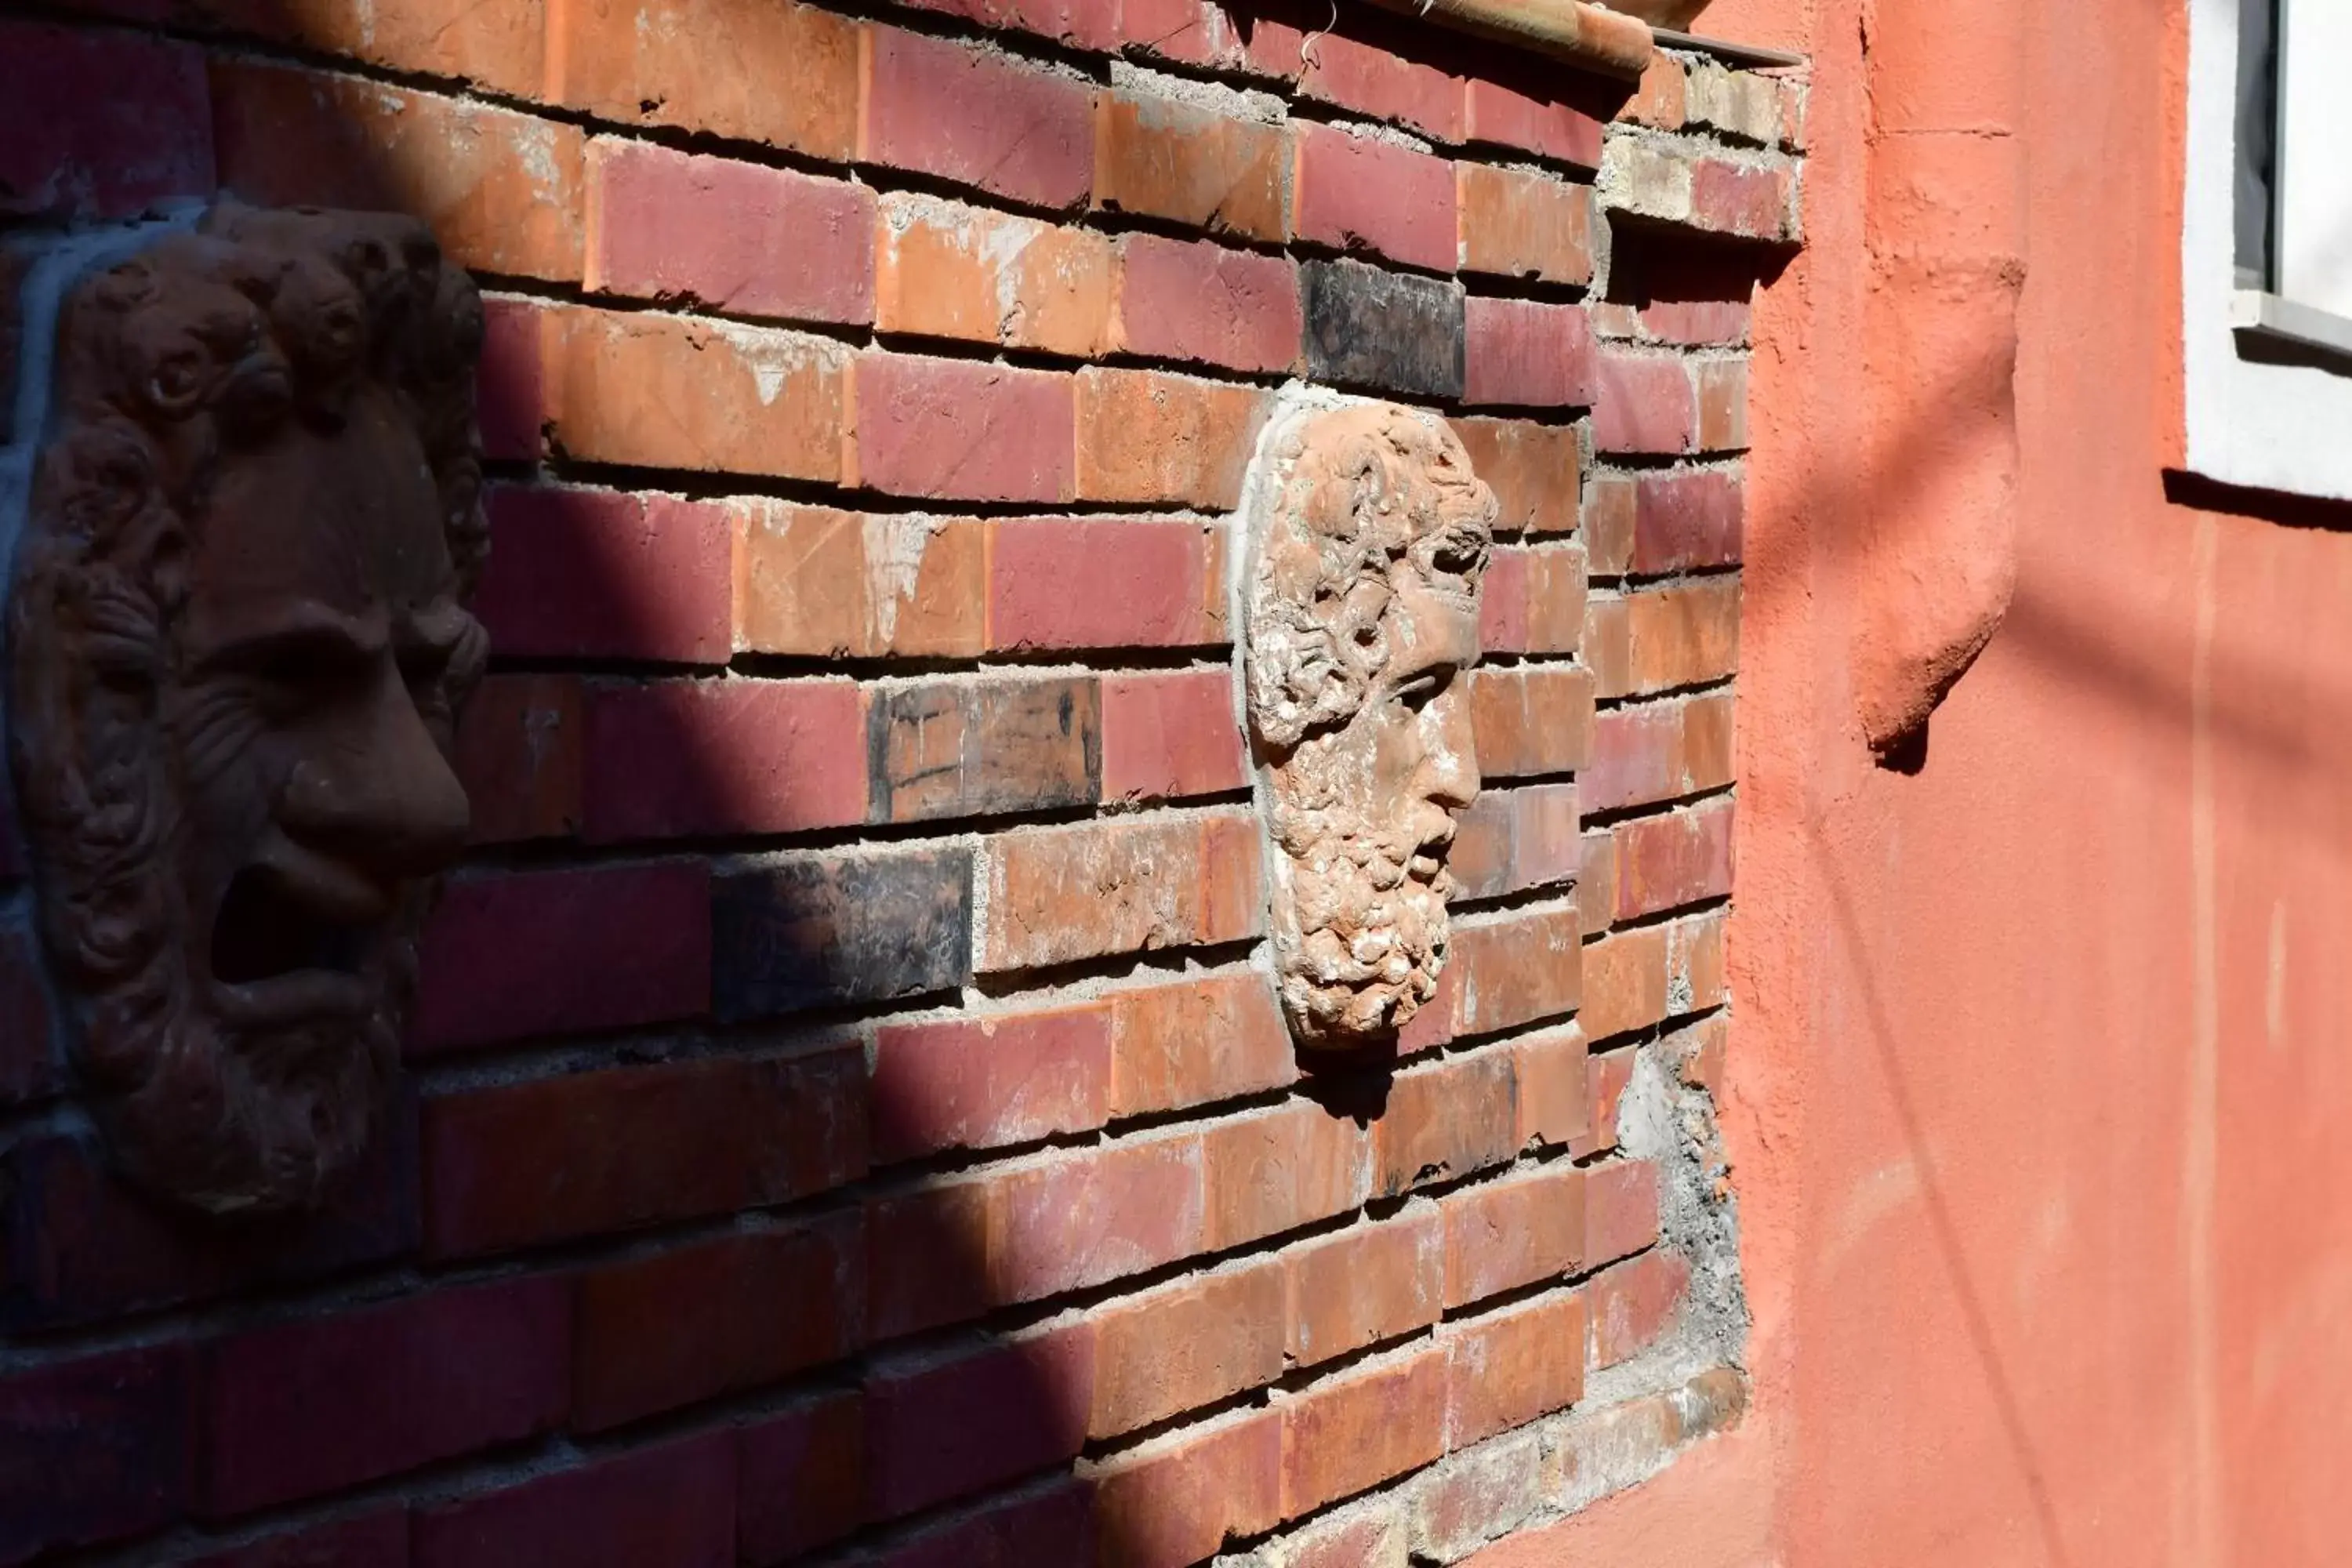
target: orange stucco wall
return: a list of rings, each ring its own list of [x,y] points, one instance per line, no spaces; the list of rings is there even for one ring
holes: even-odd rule
[[[1758,1397],[1747,1428],[1654,1484],[1479,1560],[1490,1568],[1562,1562],[1701,1565],[2317,1564],[2345,1562],[2338,1506],[2352,1445],[2352,1150],[2339,1131],[2352,1081],[2352,534],[2168,505],[2162,469],[2178,447],[2179,100],[2186,6],[2178,0],[1946,0],[1930,18],[1867,16],[1853,0],[1720,0],[1704,29],[1813,55],[1806,253],[1760,294],[1742,710],[1735,1027],[1727,1121],[1741,1195]],[[1941,68],[1993,116],[1974,133],[2004,144],[2021,198],[2011,515],[1968,516],[1971,489],[1936,474],[1936,388],[1885,383],[1885,357],[1853,352],[1891,284],[1868,256],[1887,205],[1871,177],[1891,110]],[[1890,581],[1889,531],[1918,528],[2018,552],[2014,599],[1988,648],[1933,719],[1924,768],[1908,774],[1874,766],[1857,724],[1857,628],[1874,605],[1954,592],[1947,580]],[[1951,194],[1981,213],[2000,196],[1990,184]]]

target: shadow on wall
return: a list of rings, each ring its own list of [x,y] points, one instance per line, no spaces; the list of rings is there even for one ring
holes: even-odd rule
[[[996,1026],[952,1016],[891,1026],[872,1059],[856,1021],[1029,984],[1013,967],[974,979],[975,816],[1039,826],[1094,820],[1108,791],[1091,679],[1031,700],[1048,656],[1014,655],[1024,691],[951,700],[918,680],[866,695],[839,678],[964,673],[974,660],[951,635],[898,663],[854,605],[788,605],[839,651],[747,646],[743,617],[832,589],[841,552],[872,573],[920,517],[817,515],[826,474],[740,456],[790,446],[788,427],[731,428],[683,384],[615,391],[614,410],[564,406],[543,370],[583,363],[556,318],[596,289],[580,125],[508,110],[551,68],[530,6],[413,7],[475,98],[296,70],[310,50],[394,59],[436,46],[371,31],[407,26],[400,6],[296,12],[267,0],[119,0],[0,26],[48,34],[12,126],[57,127],[0,152],[0,237],[36,246],[61,213],[116,217],[224,186],[252,201],[404,210],[427,216],[491,297],[480,402],[494,552],[477,602],[494,655],[459,738],[476,841],[434,916],[394,1125],[344,1200],[313,1219],[204,1227],[160,1212],[107,1174],[47,1038],[49,1002],[28,984],[22,857],[1,857],[0,1133],[6,1140],[0,1369],[58,1377],[51,1395],[71,1475],[0,1474],[0,1562],[43,1542],[89,1547],[77,1561],[268,1565],[518,1561],[783,1562],[807,1551],[874,1549],[876,1568],[1039,1568],[1069,1562],[1191,1562],[1160,1507],[1098,1505],[1079,1458],[1103,1434],[1112,1352],[1066,1310],[1196,1270],[1190,1247],[1138,1274],[1085,1258],[1051,1279],[972,1183],[959,1109],[889,1073],[889,1058],[976,1051]],[[1080,1081],[1104,1049],[1101,1009],[1076,1007],[1015,1042],[1039,1101],[989,1158],[1092,1144],[1107,1113]],[[546,433],[609,418],[657,424],[709,447],[698,467],[575,460]],[[1147,1237],[1175,1223],[1140,1171],[1116,1191],[1038,1184],[1028,1232],[1051,1234],[1058,1205],[1131,1205],[1120,1226]],[[1293,1094],[1272,1084],[1244,1106],[1320,1102],[1360,1126],[1387,1109],[1377,1074]],[[1138,967],[1176,980],[1246,954],[1250,921]],[[1213,982],[1181,984],[1207,1000],[1181,1026],[1246,1030],[1253,1014]],[[1642,271],[1657,299],[1719,300],[1721,281],[1659,261]],[[766,529],[783,576],[747,575],[737,536]],[[1044,773],[1008,789],[980,765],[982,746]],[[79,105],[103,100],[110,141],[76,143]],[[763,366],[783,411],[804,387],[794,364]],[[1403,25],[1350,11],[1340,30],[1391,40]],[[1412,35],[1441,68],[1467,47]],[[740,327],[720,313],[703,340],[716,353]],[[657,129],[646,140],[685,149],[711,139]],[[1222,677],[1160,654],[1147,670]],[[1257,1388],[1204,1408],[1241,1415]],[[1194,803],[1245,800],[1231,782]]]

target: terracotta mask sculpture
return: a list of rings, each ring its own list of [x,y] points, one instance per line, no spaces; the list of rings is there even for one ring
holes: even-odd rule
[[[1447,952],[1450,877],[1444,866],[1457,817],[1480,787],[1465,671],[1478,657],[1478,592],[1489,553],[1496,500],[1442,418],[1391,405],[1353,405],[1293,413],[1269,431],[1249,503],[1244,610],[1246,712],[1261,770],[1260,807],[1277,852],[1270,858],[1273,948],[1280,995],[1296,1038],[1307,1048],[1349,1049],[1387,1037],[1432,996]]]
[[[454,710],[479,678],[487,638],[464,605],[486,551],[472,388],[483,317],[476,290],[418,223],[392,216],[268,211],[223,205],[199,224],[76,286],[59,313],[53,401],[9,602],[12,761],[52,963],[75,1005],[78,1058],[91,1106],[125,1173],[165,1196],[217,1214],[310,1206],[357,1161],[383,1115],[430,877],[456,855],[468,833],[468,803],[450,764]]]

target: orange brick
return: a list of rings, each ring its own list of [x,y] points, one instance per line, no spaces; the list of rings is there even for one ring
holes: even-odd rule
[[[583,277],[584,248],[582,217],[584,138],[578,129],[501,109],[296,68],[216,58],[210,68],[220,183],[247,201],[272,205],[310,205],[405,211],[427,222],[455,261],[477,270],[572,282]]]
[[[1603,699],[1622,698],[1633,690],[1630,606],[1624,595],[1614,594],[1587,594],[1585,624],[1579,649],[1580,658],[1593,673],[1596,697]]]
[[[1717,452],[1745,449],[1748,446],[1748,362],[1743,358],[1700,361],[1695,368],[1699,408],[1699,451]]]
[[[1630,569],[1638,521],[1639,485],[1633,478],[1620,474],[1594,475],[1585,487],[1583,497],[1583,529],[1591,571],[1595,575],[1621,576]]]
[[[1736,770],[1735,704],[1728,691],[1692,697],[1684,705],[1684,780],[1686,789],[1696,791],[1718,788],[1734,781]]]
[[[876,315],[877,330],[989,342],[1080,357],[1094,357],[1107,348],[1111,307],[1114,245],[1106,236],[914,194],[892,193],[881,200],[877,230]]]
[[[1582,1294],[1564,1291],[1450,1326],[1442,1336],[1447,1358],[1447,1439],[1449,1447],[1463,1447],[1572,1404],[1582,1393],[1587,1328]]]
[[[297,6],[268,0],[202,0],[185,9],[225,29],[293,42],[322,55],[344,56],[420,74],[469,80],[515,97],[535,97],[541,87],[545,0],[417,0],[389,8],[362,0],[309,0]]]
[[[1385,1111],[1373,1125],[1373,1191],[1388,1197],[1427,1183],[1446,1181],[1508,1162],[1515,1152],[1516,1119],[1512,1060],[1507,1051],[1489,1049],[1402,1071],[1391,1079]]]
[[[1627,595],[1632,690],[1652,692],[1717,679],[1734,674],[1738,665],[1741,584],[1736,576],[1707,578],[1675,586],[1646,590]]]
[[[545,92],[549,100],[623,123],[672,126],[781,147],[844,164],[856,156],[859,95],[860,24],[791,0],[571,0],[554,8]]]
[[[1639,1049],[1635,1045],[1625,1045],[1613,1050],[1589,1056],[1589,1097],[1591,1107],[1590,1132],[1570,1142],[1570,1156],[1580,1160],[1617,1147],[1617,1120],[1622,1096],[1629,1084]]]
[[[1077,376],[1077,498],[1084,500],[1173,503],[1226,511],[1238,505],[1243,479],[1267,408],[1266,396],[1255,390],[1146,371],[1090,368]]]
[[[1654,1342],[1677,1314],[1688,1282],[1688,1263],[1676,1253],[1654,1250],[1603,1271],[1591,1283],[1588,1358],[1593,1371],[1608,1367],[1630,1358]]]
[[[1580,453],[1574,427],[1541,425],[1521,420],[1458,416],[1450,423],[1470,456],[1474,472],[1494,490],[1498,503],[1497,531],[1523,531],[1534,533],[1566,533],[1579,527]]]
[[[1680,130],[1685,118],[1686,81],[1684,67],[1672,57],[1659,50],[1645,69],[1634,96],[1619,110],[1622,119],[1667,131]]]
[[[1571,1025],[1515,1041],[1512,1046],[1517,1096],[1517,1146],[1523,1149],[1532,1144],[1568,1144],[1586,1135],[1591,1126],[1590,1077],[1587,1049],[1581,1026]]]
[[[1219,115],[1213,110],[1162,98],[1110,91],[1098,96],[1096,122],[1094,206],[1158,217],[1192,227],[1278,243],[1288,238],[1289,159],[1286,134],[1281,128]]]
[[[1287,1269],[1287,1350],[1294,1363],[1306,1366],[1436,1322],[1442,1310],[1445,1227],[1437,1207],[1423,1202],[1397,1218],[1376,1225],[1360,1226],[1286,1249],[1283,1255]]]
[[[1448,1194],[1442,1203],[1444,1220],[1444,1305],[1450,1309],[1574,1270],[1583,1250],[1585,1225],[1583,1173],[1562,1161],[1531,1174],[1514,1174]]]
[[[1550,176],[1464,162],[1456,165],[1460,267],[1462,270],[1575,285],[1588,284],[1593,275],[1590,235],[1592,199],[1591,190]]]
[[[1097,1440],[1139,1428],[1276,1380],[1284,1372],[1285,1268],[1277,1259],[1261,1259],[1243,1268],[1219,1270],[1125,1298],[1097,1310],[1097,1367],[1087,1431]]]
[[[1473,714],[1480,773],[1488,779],[1565,773],[1582,766],[1589,753],[1595,691],[1592,672],[1578,664],[1544,664],[1480,669],[1473,674]]]
[[[1527,551],[1527,605],[1524,651],[1533,654],[1572,654],[1578,651],[1582,637],[1588,594],[1585,553],[1580,544],[1571,543]]]
[[[1271,1110],[1250,1112],[1210,1126],[1202,1132],[1208,1189],[1207,1247],[1213,1252],[1357,1208],[1369,1194],[1368,1138],[1356,1123],[1301,1099]]]
[[[1586,977],[1580,1020],[1589,1038],[1597,1040],[1656,1023],[1667,1015],[1666,929],[1655,926],[1613,933],[1586,946],[1584,960]]]
[[[1591,1167],[1587,1179],[1586,1231],[1582,1257],[1587,1267],[1607,1264],[1653,1246],[1658,1240],[1660,1225],[1659,1176],[1654,1161],[1619,1159]]]
[[[1453,1026],[1455,1037],[1491,1033],[1562,1014],[1577,1006],[1582,993],[1581,921],[1574,906],[1514,912],[1454,926],[1453,961],[1462,966],[1461,987]]]
[[[1111,1114],[1115,1118],[1170,1110],[1288,1085],[1298,1077],[1294,1049],[1269,985],[1255,969],[1186,979],[1178,984],[1114,991],[1105,998],[1110,1009],[1112,1036]]]
[[[1606,828],[1591,830],[1582,836],[1582,856],[1578,878],[1577,899],[1582,932],[1588,939],[1609,930],[1614,920],[1614,840]]]
[[[1259,836],[1254,816],[1224,812],[1108,820],[1013,831],[983,845],[980,875],[986,891],[984,928],[975,934],[976,965],[983,973],[1029,968],[1146,949],[1240,941],[1257,934],[1263,921],[1259,900]]]
[[[1670,1012],[1678,1013],[1717,1006],[1728,998],[1724,952],[1727,921],[1720,909],[1704,915],[1684,918],[1668,928],[1668,1000]]]
[[[1356,1367],[1307,1389],[1284,1405],[1282,1514],[1290,1519],[1434,1460],[1444,1451],[1448,1357],[1441,1351],[1426,1350]]]
[[[1203,1249],[1203,1154],[1200,1138],[1185,1133],[1126,1138],[997,1168],[989,1176],[987,1270],[991,1298],[1000,1303],[1034,1300],[1166,1265]]]
[[[755,497],[730,503],[738,520],[734,568],[733,646],[746,651],[835,658],[970,658],[983,649],[985,523],[911,514],[863,515]]]
[[[1278,1521],[1282,1453],[1282,1420],[1275,1411],[1258,1409],[1193,1427],[1119,1454],[1090,1472],[1103,1568],[1184,1568],[1213,1556],[1226,1542],[1264,1532]]]
[[[651,312],[615,313],[568,307],[543,312],[540,319],[548,410],[557,445],[574,458],[628,465],[836,481],[841,473],[847,351],[832,341],[784,331]]]

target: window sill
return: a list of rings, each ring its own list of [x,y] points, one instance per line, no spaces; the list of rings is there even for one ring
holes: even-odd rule
[[[2239,289],[2232,293],[2228,316],[2242,358],[2264,363],[2297,363],[2352,375],[2352,320],[2259,290]]]

